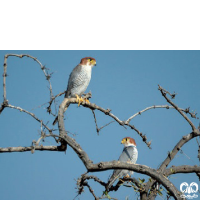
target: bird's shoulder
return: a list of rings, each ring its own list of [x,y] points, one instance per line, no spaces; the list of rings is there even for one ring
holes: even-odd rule
[[[134,153],[134,151],[136,147],[134,146],[127,146],[129,147],[125,147],[122,152],[121,156],[119,158],[120,161],[126,161],[131,160]]]
[[[73,74],[80,73],[82,70],[82,64],[81,66],[80,64],[76,66],[73,70],[71,74],[72,75]]]

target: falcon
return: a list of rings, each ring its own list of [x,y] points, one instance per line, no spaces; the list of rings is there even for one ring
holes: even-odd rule
[[[79,64],[74,68],[69,77],[67,89],[65,94],[65,98],[72,98],[76,97],[78,102],[78,107],[82,101],[83,102],[84,100],[88,102],[90,101],[86,99],[84,99],[80,96],[84,93],[88,86],[91,79],[92,69],[95,65],[96,67],[96,61],[94,58],[90,57],[86,57],[81,59],[80,64]],[[58,119],[57,117],[52,124],[55,125]]]
[[[138,156],[138,152],[136,147],[136,143],[134,139],[129,137],[126,137],[122,139],[121,144],[125,145],[124,146],[124,148],[118,160],[122,162],[125,162],[135,164],[137,160]],[[109,191],[109,189],[117,179],[125,176],[128,177],[132,175],[134,171],[126,170],[116,169],[118,170],[114,170],[114,171],[106,186],[106,191]]]
[[[92,70],[93,66],[96,66],[96,61],[94,58],[90,57],[84,57],[86,58],[82,58],[80,64],[79,64],[74,68],[69,77],[68,83],[67,90],[65,94],[65,98],[69,98],[76,97],[79,102],[79,106],[83,100],[80,96],[84,93],[88,86],[91,79]]]

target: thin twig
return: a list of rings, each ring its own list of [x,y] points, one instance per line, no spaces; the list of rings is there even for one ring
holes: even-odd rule
[[[125,124],[128,124],[131,120],[137,116],[142,114],[142,113],[152,109],[161,108],[172,109],[176,109],[172,106],[166,105],[154,105],[149,107],[148,107],[140,111],[133,115],[125,121]],[[196,113],[191,113],[189,110],[189,108],[184,109],[180,108],[180,110],[186,113],[187,115],[187,113],[191,115],[190,116],[193,118],[196,118]]]
[[[112,121],[108,123],[103,126],[102,125],[99,129],[99,131],[109,125],[115,121]]]
[[[102,181],[97,177],[93,175],[89,175],[83,174],[77,181],[77,185],[81,186],[84,181],[87,180],[93,179],[94,181],[99,183],[103,186],[105,187],[106,185],[106,183]]]
[[[92,108],[92,112],[94,117],[96,128],[97,134],[99,135],[100,130],[104,128],[114,122],[115,121],[112,121],[99,128],[98,128],[96,116],[94,111]]]
[[[65,90],[64,92],[60,92],[60,93],[50,98],[52,99],[47,103],[49,103],[49,107],[48,105],[47,110],[48,113],[54,115],[52,116],[56,116],[51,112],[51,106],[54,100],[58,97],[63,95],[64,93],[65,95]]]
[[[6,106],[6,107],[18,110],[21,112],[23,112],[31,116],[32,117],[44,126],[49,132],[50,133],[52,133],[52,129],[51,129],[43,123],[43,121],[39,119],[39,118],[35,116],[36,115],[32,113],[28,111],[27,111],[24,109],[20,107],[14,106],[10,104],[9,104],[7,105]]]
[[[96,128],[97,133],[99,136],[99,129],[97,123],[96,116],[94,110],[92,108],[92,112],[94,117]]]

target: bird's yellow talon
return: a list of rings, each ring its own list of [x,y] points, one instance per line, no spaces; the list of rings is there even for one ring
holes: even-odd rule
[[[90,103],[91,102],[87,99],[84,99],[86,103]]]
[[[82,97],[79,97],[77,94],[76,97],[77,99],[76,100],[78,101],[78,105],[79,107],[81,102],[82,103],[84,101]]]
[[[89,103],[91,102],[88,100],[88,99],[80,97],[77,95],[76,96],[77,99],[75,100],[78,102],[78,106],[80,106],[80,103],[84,102]]]

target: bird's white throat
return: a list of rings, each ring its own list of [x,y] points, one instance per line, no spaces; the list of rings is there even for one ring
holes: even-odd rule
[[[125,147],[128,147],[130,146],[137,147],[133,144],[124,144]]]

